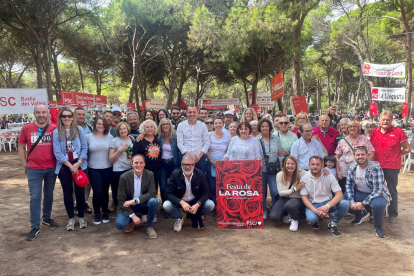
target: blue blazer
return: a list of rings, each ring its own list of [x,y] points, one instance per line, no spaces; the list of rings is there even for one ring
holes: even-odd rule
[[[66,151],[66,140],[60,140],[59,138],[58,129],[55,129],[53,133],[53,148],[54,154],[56,158],[56,165],[55,174],[59,174],[59,172],[64,162],[68,161],[68,157]],[[84,159],[80,167],[84,171],[87,167],[87,154],[88,148],[86,138],[83,131],[82,127],[78,126],[79,134],[72,143],[76,151],[79,155],[79,159],[80,158]]]
[[[176,166],[180,167],[181,166],[180,162],[181,164],[182,155],[177,145],[177,137],[171,137],[170,140],[170,144],[173,156],[173,159]],[[161,137],[160,141],[160,145],[161,149],[162,149],[165,139],[165,137]]]

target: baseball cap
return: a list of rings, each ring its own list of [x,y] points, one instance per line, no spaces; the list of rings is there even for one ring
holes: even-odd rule
[[[232,110],[228,110],[223,114],[226,115],[233,115],[234,117],[234,111]]]
[[[122,111],[120,107],[113,105],[111,111],[114,112],[121,112],[122,114]]]

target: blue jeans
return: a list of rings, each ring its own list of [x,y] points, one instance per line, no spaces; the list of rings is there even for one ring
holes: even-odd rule
[[[32,169],[28,168],[27,173],[29,190],[30,194],[30,219],[32,228],[39,228],[40,226],[41,201],[42,197],[42,182],[44,182],[43,195],[44,193],[43,208],[43,220],[51,219],[51,215],[53,200],[53,195],[56,179],[55,168],[43,169]]]
[[[146,227],[152,227],[153,225],[153,221],[157,212],[158,208],[158,200],[155,198],[150,198],[147,202],[140,204],[130,206],[130,208],[134,211],[135,215],[136,213],[147,214],[148,216]],[[117,216],[115,221],[115,225],[118,230],[124,230],[129,224],[132,220],[128,215],[127,217],[123,211],[121,211]]]
[[[211,171],[212,165],[210,162],[207,162],[206,171],[206,180],[207,180],[210,192],[210,197],[216,206],[217,205],[216,194],[216,177],[214,177],[211,175]]]
[[[177,205],[174,204],[168,200],[166,200],[163,204],[164,211],[171,215],[176,219],[181,219],[182,217],[179,211],[178,210],[179,204]],[[213,211],[215,207],[215,205],[212,201],[208,199],[202,207],[201,211],[201,215]],[[193,205],[198,201],[198,199],[195,199],[186,203]]]
[[[383,219],[385,215],[387,202],[385,198],[381,196],[376,198],[372,200],[369,206],[368,205],[364,206],[367,211],[372,214],[374,218],[374,223],[373,221],[374,226],[382,226]],[[354,192],[354,202],[361,202],[367,198],[370,194],[371,193],[364,193],[359,191],[355,189]],[[356,210],[349,209],[349,213],[355,214],[358,211]],[[348,195],[346,192],[344,195],[344,199],[348,201]]]
[[[167,163],[165,160],[161,160],[161,167],[160,186],[160,190],[162,201],[163,202],[165,201],[164,194],[167,184],[167,180],[170,176],[173,171],[177,168],[178,168],[175,164],[173,160]]]
[[[349,203],[346,199],[342,199],[339,203],[329,209],[329,213],[334,212],[334,216],[332,220],[335,224],[338,224],[341,219],[345,216],[349,209]],[[319,221],[319,218],[317,214],[316,214],[311,210],[309,209],[307,207],[305,211],[306,219],[310,224],[313,224]],[[325,201],[327,202],[319,203],[313,203],[312,205],[316,208],[326,205],[330,201]]]
[[[276,202],[276,199],[278,195],[276,179],[276,175],[272,175],[267,173],[268,172],[262,172],[262,176],[263,194],[263,211],[266,211],[266,207],[267,189],[267,185],[269,185],[270,194],[271,196],[272,206],[274,206]]]

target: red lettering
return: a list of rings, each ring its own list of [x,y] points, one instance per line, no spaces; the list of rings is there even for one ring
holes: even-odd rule
[[[0,106],[8,106],[6,105],[14,106],[16,105],[15,100],[15,98],[13,97],[5,98],[7,97],[0,97]],[[13,103],[12,101],[13,99]]]
[[[14,97],[10,97],[8,101],[9,105],[11,106],[15,106],[16,105],[15,100],[15,98]],[[14,102],[14,103],[11,102],[12,98]]]

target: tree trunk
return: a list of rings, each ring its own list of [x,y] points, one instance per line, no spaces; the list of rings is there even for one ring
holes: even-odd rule
[[[56,82],[56,90],[59,91],[61,90],[61,82],[60,73],[59,71],[57,59],[58,55],[53,50],[53,60],[54,70]]]
[[[81,67],[81,64],[79,58],[77,58],[78,69],[81,83],[81,88],[83,93],[85,91],[84,84],[83,75]]]
[[[257,88],[259,80],[260,80],[260,71],[256,71],[254,75],[255,78],[254,79],[252,83],[252,104],[256,104],[257,102],[257,98],[258,88]]]
[[[35,61],[36,65],[37,81],[37,87],[40,88],[44,88],[43,77],[42,57],[42,48],[41,43],[42,42],[38,41],[36,43],[36,49],[35,54],[36,56]]]
[[[339,83],[337,87],[337,93],[336,102],[340,103],[341,89],[343,81],[343,66],[341,66],[340,71]]]
[[[358,88],[356,95],[356,97],[354,103],[354,107],[353,111],[355,112],[357,107],[358,104],[359,106],[360,90],[363,79],[363,72],[360,72],[360,78]]]
[[[327,73],[327,82],[328,98],[328,106],[332,106],[331,102],[331,98],[330,83],[330,75],[331,74]]]
[[[176,75],[177,50],[178,46],[176,41],[174,41],[174,44],[173,49],[171,53],[170,66],[170,72],[169,89],[169,93],[168,97],[167,106],[166,105],[167,110],[171,109],[172,104],[174,96],[174,92],[176,87],[176,83],[177,73]],[[181,97],[181,95],[179,95],[179,99],[177,99],[177,103],[178,107],[180,107]]]
[[[300,94],[300,79],[301,57],[302,52],[301,45],[301,37],[302,39],[301,33],[304,19],[305,19],[306,15],[303,18],[299,20],[298,24],[295,29],[294,32],[293,37],[296,39],[293,39],[293,64],[292,81],[293,95],[295,96],[299,96]]]
[[[249,99],[249,95],[248,95],[249,93],[247,88],[247,84],[245,80],[244,79],[242,84],[243,84],[246,100],[246,108],[250,106]]]
[[[51,60],[49,48],[49,39],[46,39],[46,41],[43,45],[43,65],[45,73],[46,79],[46,86],[48,98],[49,102],[53,100],[53,89],[52,84],[51,65]]]
[[[278,98],[280,99],[277,99],[277,103],[279,111],[285,112],[284,111],[283,101],[282,98]]]
[[[321,81],[319,80],[317,80],[317,111],[320,116],[321,114],[321,96],[322,92]]]

